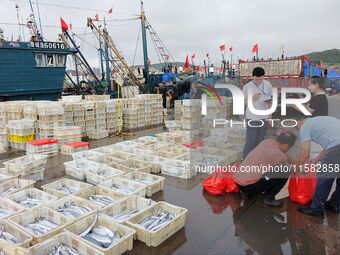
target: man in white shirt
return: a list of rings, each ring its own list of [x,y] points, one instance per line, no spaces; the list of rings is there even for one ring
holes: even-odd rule
[[[269,115],[256,115],[251,112],[247,103],[248,99],[248,95],[252,95],[252,99],[254,108],[258,110],[268,110],[270,106],[272,95],[272,86],[270,82],[264,80],[265,70],[261,67],[255,67],[252,73],[254,79],[248,83],[243,87],[243,91],[246,105],[247,105],[245,117],[247,124],[246,141],[243,152],[243,159],[259,144],[264,140],[268,126]],[[248,124],[251,119],[251,126]]]

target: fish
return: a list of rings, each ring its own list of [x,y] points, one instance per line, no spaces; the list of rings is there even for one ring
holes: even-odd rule
[[[86,234],[83,238],[95,244],[100,247],[105,248],[107,248],[111,246],[114,242],[118,241],[121,237],[118,231],[114,232],[113,232],[109,229],[105,227],[101,226],[96,226],[91,229],[89,233]]]
[[[158,215],[153,215],[145,219],[138,223],[138,224],[142,226],[146,229],[151,231],[155,231],[165,226],[166,225],[177,216],[176,214],[172,214],[168,212],[160,211],[156,214]]]
[[[91,209],[85,206],[76,205],[75,203],[71,202],[66,202],[63,207],[60,207],[57,211],[63,214],[68,217],[77,218],[78,218],[92,211],[91,210]]]
[[[80,189],[79,188],[71,187],[67,187],[67,186],[63,184],[64,185],[62,185],[58,188],[57,189],[57,190],[62,192],[65,193],[69,194],[73,194],[80,191]]]
[[[103,205],[108,205],[113,203],[114,201],[114,199],[110,198],[112,197],[101,195],[92,195],[87,198],[91,201],[93,201],[99,203]]]
[[[86,236],[92,229],[95,225],[97,221],[98,217],[98,210],[97,212],[93,222],[92,223],[89,227],[88,229],[87,229],[82,233],[79,235],[82,237]]]
[[[2,240],[8,243],[13,244],[19,244],[19,240],[16,237],[9,233],[5,231],[5,227],[2,225],[0,225],[0,240]]]
[[[12,187],[11,187],[7,189],[2,192],[1,196],[3,196],[3,197],[7,195],[12,194],[18,191],[20,187],[14,186]]]
[[[39,206],[43,203],[43,200],[41,199],[35,198],[32,196],[29,195],[24,198],[24,199],[14,201],[24,207],[29,208],[31,208]]]
[[[4,218],[13,214],[14,213],[16,212],[14,211],[13,210],[0,207],[0,218]]]
[[[125,187],[120,186],[115,184],[113,184],[111,188],[120,192],[122,192],[127,194],[131,194],[135,191],[130,189],[129,189]]]
[[[50,231],[59,227],[60,225],[50,220],[45,219],[44,217],[41,217],[37,219],[32,223],[25,224],[24,227],[34,233],[35,235],[40,236],[45,234]]]
[[[136,182],[138,182],[148,185],[152,184],[155,182],[146,179],[140,178],[136,178],[138,177],[134,176],[130,179]]]
[[[52,252],[49,252],[48,255],[82,255],[75,250],[64,244],[61,244],[58,246],[53,247],[53,248]]]
[[[137,208],[136,210],[124,212],[114,215],[113,216],[112,218],[116,221],[121,222],[121,223],[127,220],[133,216],[135,214],[139,212],[139,211]]]

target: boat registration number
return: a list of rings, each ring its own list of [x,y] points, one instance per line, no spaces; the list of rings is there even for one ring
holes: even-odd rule
[[[28,47],[35,48],[52,49],[65,49],[65,45],[64,43],[54,42],[30,42]]]

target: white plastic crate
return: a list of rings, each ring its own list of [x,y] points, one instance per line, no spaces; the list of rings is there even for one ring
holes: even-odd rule
[[[184,179],[191,179],[194,175],[195,177],[196,173],[195,169],[191,167],[190,162],[186,161],[183,161],[171,159],[162,163],[161,164],[161,173],[165,175],[168,175]]]
[[[63,163],[65,167],[65,170],[66,174],[78,179],[83,180],[85,180],[85,171],[100,167],[99,166],[99,164],[95,162],[90,161],[81,159],[71,161]]]
[[[58,198],[61,198],[68,195],[72,194],[76,195],[78,193],[82,191],[90,188],[94,186],[92,184],[86,183],[81,182],[65,178],[63,178],[47,184],[46,184],[41,187],[43,191],[44,191]],[[64,187],[68,188],[69,192],[67,192],[63,190],[60,189]]]
[[[90,150],[86,150],[88,151],[84,151],[73,153],[72,156],[73,160],[85,159],[89,159],[96,158],[103,155],[103,154],[96,151]]]
[[[98,185],[103,187],[107,187],[114,190],[115,191],[124,195],[137,195],[143,197],[147,196],[146,195],[146,191],[147,185],[142,184],[131,181],[126,179],[120,178],[114,178],[112,179],[104,182]],[[117,189],[120,188],[124,188],[124,190],[122,189]]]
[[[4,209],[10,212],[6,215],[2,215],[0,218],[0,220],[2,220],[10,217],[23,211],[25,209],[18,205],[14,202],[10,200],[0,197],[0,209]]]
[[[44,180],[44,174],[45,170],[43,169],[39,169],[41,170],[38,170],[32,173],[30,173],[26,175],[21,175],[20,178],[26,180],[40,181]]]
[[[0,196],[7,196],[7,195],[15,193],[25,189],[33,188],[35,183],[35,181],[19,179],[13,179],[5,182],[1,183],[0,184]]]
[[[85,170],[85,177],[87,182],[92,184],[97,185],[105,181],[114,177],[122,176],[125,172],[106,165],[104,164],[100,164],[98,168],[94,168],[89,170]]]
[[[45,167],[47,162],[47,156],[39,154],[30,154],[32,155],[27,155],[10,160],[3,163],[5,166],[6,171],[7,171],[12,174],[19,175],[25,175],[41,169]]]
[[[108,216],[113,220],[119,223],[124,223],[138,213],[139,213],[149,208],[153,205],[157,203],[156,202],[150,199],[144,198],[137,196],[130,196],[128,197],[123,199],[101,210],[100,213],[104,214]],[[133,212],[136,211],[136,213],[132,214],[128,217],[124,219],[116,219],[113,217],[119,214],[129,212]]]
[[[17,179],[18,177],[19,176],[15,175],[8,174],[7,170],[5,168],[1,168],[0,179],[0,184],[2,183],[6,183],[6,182]]]
[[[106,126],[105,124],[102,128],[101,126],[102,129],[95,129],[97,130],[87,132],[87,134],[89,138],[90,139],[99,140],[97,139],[102,139],[109,136],[108,132],[107,130],[103,130],[107,127]]]
[[[142,161],[133,159],[128,159],[128,160],[118,163],[113,163],[112,166],[118,169],[127,173],[134,171],[144,172],[147,173],[151,173],[154,167],[153,165],[147,162]]]
[[[16,254],[14,255],[26,254],[26,253],[15,252],[15,247],[18,247],[29,248],[32,241],[33,237],[24,231],[12,225],[9,221],[5,220],[0,220],[0,225],[4,226],[4,231],[12,235],[17,239],[19,243],[17,244],[12,246],[8,243],[1,240],[0,243],[0,250],[4,250],[2,245],[9,245],[7,246],[11,248],[12,249],[8,251],[4,253],[6,254]],[[18,248],[21,249],[23,248]]]

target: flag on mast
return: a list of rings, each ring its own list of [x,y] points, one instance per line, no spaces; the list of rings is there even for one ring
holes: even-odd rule
[[[220,51],[224,51],[225,49],[225,44],[221,45],[220,46]]]
[[[62,17],[60,17],[61,26],[62,32],[64,32],[68,31],[68,26],[66,22],[64,21]]]

